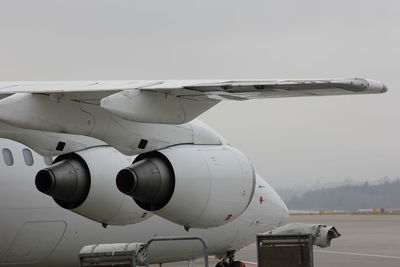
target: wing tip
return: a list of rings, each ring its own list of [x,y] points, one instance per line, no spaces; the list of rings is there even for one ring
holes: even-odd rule
[[[386,93],[388,90],[387,86],[383,83],[379,81],[370,79],[366,79],[367,83],[368,81],[368,86],[367,91],[371,92],[372,93]]]

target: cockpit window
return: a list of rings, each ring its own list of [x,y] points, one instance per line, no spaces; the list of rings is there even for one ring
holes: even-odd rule
[[[24,161],[27,166],[32,166],[34,162],[32,154],[30,150],[25,148],[24,150],[23,148],[23,153]]]
[[[13,156],[11,150],[7,148],[4,148],[2,151],[4,161],[7,166],[11,166],[15,163],[14,162]]]

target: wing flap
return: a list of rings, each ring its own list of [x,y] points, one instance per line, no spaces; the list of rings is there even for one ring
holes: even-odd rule
[[[187,89],[209,93],[222,92],[234,94],[250,92],[259,92],[253,96],[256,98],[281,97],[295,96],[318,95],[336,95],[362,93],[366,94],[371,93],[383,93],[387,90],[383,83],[372,80],[357,78],[352,79],[324,80],[277,80],[255,81],[235,81],[210,84],[201,84],[184,87]],[[147,86],[145,89],[149,89]]]

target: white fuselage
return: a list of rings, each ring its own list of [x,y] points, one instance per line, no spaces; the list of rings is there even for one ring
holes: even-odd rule
[[[78,253],[84,245],[102,243],[143,242],[152,237],[157,236],[197,235],[204,238],[209,248],[209,253],[223,255],[226,251],[240,248],[255,241],[255,235],[266,231],[284,223],[288,215],[286,206],[274,190],[262,178],[257,175],[256,189],[252,200],[248,208],[240,217],[225,225],[208,229],[191,229],[187,232],[184,227],[170,222],[155,215],[142,222],[127,226],[110,226],[103,228],[100,224],[61,208],[49,197],[37,191],[34,182],[36,172],[46,166],[43,157],[32,151],[34,163],[29,167],[24,160],[22,149],[27,148],[16,142],[5,139],[0,139],[0,148],[3,154],[0,158],[0,267],[9,265],[16,266],[78,266]],[[154,244],[150,251],[150,259],[152,263],[180,260],[200,257],[202,252],[201,247],[196,241],[170,244]],[[12,153],[14,162],[10,167],[6,164],[4,158],[6,153],[2,149],[9,149]]]

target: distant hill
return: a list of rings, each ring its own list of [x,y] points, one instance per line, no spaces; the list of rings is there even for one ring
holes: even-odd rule
[[[362,185],[346,185],[333,188],[322,189],[307,191],[301,196],[296,196],[285,202],[289,209],[326,210],[349,210],[375,208],[400,208],[400,181],[397,180],[393,182],[387,182],[377,185],[370,185],[367,181]]]

